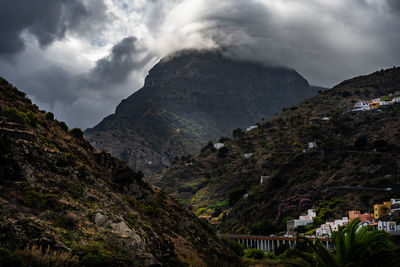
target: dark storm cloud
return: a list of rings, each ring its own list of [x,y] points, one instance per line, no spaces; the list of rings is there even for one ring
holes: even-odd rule
[[[92,84],[117,84],[124,83],[133,70],[141,70],[150,58],[143,49],[138,47],[136,37],[131,36],[125,38],[115,45],[112,48],[110,55],[97,61],[94,69],[92,70],[87,78]]]
[[[39,102],[64,118],[72,125],[84,128],[97,122],[104,116],[112,112],[119,101],[140,88],[147,71],[156,60],[151,56],[156,54],[157,60],[175,51],[187,48],[208,48],[223,47],[227,55],[237,59],[259,61],[269,65],[285,66],[295,69],[314,85],[332,86],[346,79],[396,65],[400,63],[400,1],[396,0],[238,0],[231,1],[211,0],[149,0],[145,1],[121,0],[0,0],[0,34],[0,75],[4,75]],[[104,55],[109,44],[114,44],[106,56],[94,62],[100,55]],[[56,40],[61,40],[48,49],[42,49]],[[67,35],[68,41],[62,41]],[[25,47],[24,53],[18,53]]]
[[[22,66],[15,67],[14,71],[8,73],[7,78],[19,88],[25,91],[37,103],[43,108],[52,111],[57,115],[59,119],[66,121],[72,127],[80,127],[85,128],[93,125],[104,117],[108,115],[115,109],[115,105],[123,98],[127,97],[133,90],[141,85],[132,80],[129,84],[129,77],[137,71],[140,72],[144,66],[152,57],[141,46],[138,42],[136,37],[131,36],[123,39],[112,47],[109,55],[97,61],[94,67],[85,73],[78,74],[74,73],[68,68],[59,65],[45,60],[37,63],[30,63],[32,66],[39,65],[34,68],[26,68]],[[8,70],[12,63],[6,61],[0,62],[0,76],[3,76],[2,70]]]
[[[14,54],[22,50],[25,46],[24,41],[20,35],[25,31],[35,36],[42,47],[51,44],[54,40],[58,40],[63,38],[68,30],[85,30],[79,25],[83,22],[87,22],[88,18],[98,20],[105,17],[105,6],[102,0],[89,2],[87,6],[79,0],[13,0],[9,1],[5,0],[0,2],[0,8],[1,12],[0,21],[0,31],[2,35],[0,43],[0,55],[9,55]],[[90,27],[91,23],[87,23],[86,27]]]
[[[387,0],[388,5],[395,10],[395,11],[400,13],[400,1],[398,0]]]

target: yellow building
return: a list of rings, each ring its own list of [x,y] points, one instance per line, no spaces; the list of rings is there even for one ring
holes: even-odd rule
[[[375,204],[374,207],[374,218],[377,219],[384,217],[384,216],[389,214],[391,210],[391,202],[385,202],[382,204]]]

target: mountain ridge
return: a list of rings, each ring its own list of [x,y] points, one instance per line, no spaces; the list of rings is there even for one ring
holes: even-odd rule
[[[143,87],[118,105],[115,113],[107,117],[96,126],[85,131],[85,136],[95,147],[106,150],[125,161],[133,168],[144,170],[145,174],[157,172],[173,165],[180,158],[189,154],[196,154],[206,142],[227,134],[237,127],[246,127],[259,120],[263,117],[270,118],[284,106],[293,104],[316,93],[318,89],[309,86],[308,82],[295,71],[290,69],[266,66],[259,63],[233,60],[226,57],[219,51],[196,51],[190,50],[177,53],[162,60],[151,69]]]

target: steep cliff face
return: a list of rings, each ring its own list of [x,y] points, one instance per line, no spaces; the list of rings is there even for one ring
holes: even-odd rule
[[[95,127],[86,131],[85,136],[95,147],[106,150],[125,161],[135,169],[141,169],[147,174],[161,170],[172,165],[175,159],[184,155],[197,153],[200,147],[210,140],[214,140],[224,135],[229,135],[235,127],[248,127],[262,118],[269,118],[284,107],[298,102],[313,95],[317,89],[309,86],[308,82],[294,70],[280,68],[268,67],[256,63],[231,60],[225,57],[218,51],[183,51],[163,59],[153,67],[146,78],[144,87],[119,104],[114,114],[107,117]]]
[[[235,264],[237,259],[230,249],[225,247],[225,243],[215,236],[207,223],[201,221],[164,193],[154,189],[141,178],[141,173],[132,171],[126,164],[107,153],[98,151],[83,139],[83,133],[78,129],[69,130],[65,124],[54,119],[53,114],[41,111],[26,98],[24,94],[4,80],[0,78],[0,260],[1,264],[10,259],[25,262],[27,266],[112,266],[148,266],[152,264],[167,266],[185,266],[184,263],[196,265]],[[46,257],[36,246],[50,249]],[[48,263],[35,263],[36,260]]]

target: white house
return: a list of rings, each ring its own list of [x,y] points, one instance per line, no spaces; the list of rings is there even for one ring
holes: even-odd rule
[[[348,217],[342,217],[342,219],[336,220],[332,222],[326,222],[326,223],[321,225],[316,231],[316,236],[320,237],[324,236],[331,237],[332,233],[332,231],[337,231],[339,226],[342,226],[347,224],[348,222]]]
[[[301,226],[306,226],[313,223],[313,218],[316,217],[316,213],[315,213],[314,209],[309,209],[307,213],[307,215],[303,215],[299,216],[299,219],[289,220],[287,223],[287,234],[292,235],[294,234],[294,231],[296,227]]]
[[[363,108],[368,107],[369,109],[369,102],[365,100],[359,100],[359,101],[355,103],[354,108],[355,109]]]
[[[245,153],[244,156],[247,160],[248,159],[254,155],[254,153]]]
[[[318,148],[317,147],[317,145],[315,141],[311,142],[308,142],[308,149]]]
[[[395,97],[391,100],[393,101],[391,102],[398,103],[400,102],[400,97]]]
[[[268,176],[261,176],[260,179],[260,184],[262,184],[267,181],[267,179],[271,178]]]
[[[360,111],[369,110],[371,109],[369,105],[369,102],[365,100],[359,100],[359,101],[355,103],[354,108],[352,111]]]
[[[388,232],[396,231],[397,227],[396,226],[396,222],[392,221],[378,221],[378,230],[382,230]]]
[[[400,199],[391,199],[392,204],[391,207],[390,215],[392,215],[392,213],[397,212],[399,212],[400,210]]]
[[[391,101],[386,101],[382,100],[379,102],[381,106],[390,105],[391,103]]]
[[[258,126],[250,126],[247,128],[246,129],[247,132],[252,130],[258,128]]]
[[[224,147],[224,143],[215,143],[214,145],[214,149],[215,148],[218,150],[223,147]]]

